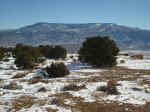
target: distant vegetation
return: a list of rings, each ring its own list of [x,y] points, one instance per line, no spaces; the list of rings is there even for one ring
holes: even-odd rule
[[[22,69],[30,69],[31,67],[31,70],[34,66],[34,63],[38,63],[44,60],[43,59],[42,57],[45,57],[51,59],[57,59],[62,58],[63,60],[66,56],[66,52],[67,53],[65,49],[60,46],[56,46],[54,47],[46,45],[48,46],[37,46],[39,47],[28,46],[21,44],[17,44],[13,51],[13,55],[14,55],[16,59],[15,62],[16,66]]]
[[[54,46],[47,45],[33,46],[25,45],[21,44],[17,44],[15,48],[0,48],[0,59],[2,59],[10,54],[11,51],[13,56],[15,57],[15,62],[16,66],[20,69],[32,69],[40,63],[44,61],[46,58],[51,59],[64,59],[66,58],[67,50],[62,47],[58,45]],[[116,56],[118,55],[119,49],[114,41],[107,37],[95,36],[97,37],[91,37],[87,38],[85,42],[83,42],[83,44],[79,51],[79,60],[84,63],[87,63],[93,66],[94,67],[111,67],[115,65],[116,65]],[[59,75],[66,76],[64,75],[68,74],[68,71],[65,65],[61,63],[57,64],[59,63],[54,64],[54,62],[51,66],[46,68],[47,73],[51,75],[49,77],[53,77],[52,75],[54,75],[54,77],[60,77]]]
[[[115,41],[112,40],[108,37],[103,37],[97,36],[95,37],[91,37],[87,38],[85,42],[83,42],[83,44],[79,51],[79,58],[81,62],[83,62],[87,63],[96,67],[111,67],[115,65],[116,65],[116,56],[118,55],[119,49],[116,45]]]
[[[4,60],[3,59],[10,56],[10,52],[9,54],[10,51],[11,53],[13,48],[8,48],[0,47],[0,60]]]
[[[38,47],[42,55],[47,58],[52,59],[57,59],[62,58],[62,59],[66,58],[67,51],[65,51],[67,50],[61,47],[62,46],[57,45],[54,47],[48,45],[44,46],[42,45]]]
[[[0,60],[3,59],[4,55],[4,49],[2,48],[0,48]]]

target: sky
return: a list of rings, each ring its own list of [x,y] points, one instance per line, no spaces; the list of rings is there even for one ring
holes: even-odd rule
[[[59,23],[114,23],[127,26],[143,28],[144,29],[150,29],[150,0],[0,0],[0,29],[14,29],[22,27],[28,25],[34,24],[38,22]]]

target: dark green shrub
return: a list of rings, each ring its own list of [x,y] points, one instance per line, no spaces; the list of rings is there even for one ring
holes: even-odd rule
[[[67,50],[62,47],[58,45],[54,46],[55,47],[48,45],[45,46],[41,45],[39,47],[40,51],[44,57],[51,59],[57,59],[62,58],[62,59],[66,58],[67,51],[65,51]]]
[[[109,39],[109,37],[102,37],[99,36],[95,37],[87,38],[85,42],[83,42],[83,44],[79,51],[79,59],[82,63],[83,62],[87,63],[96,67],[111,67],[115,65],[116,65],[116,56],[118,55],[119,49],[118,47],[117,49],[116,43],[112,40]]]
[[[66,56],[67,51],[63,48],[60,46],[58,45],[54,47],[51,52],[52,56],[52,58],[56,59],[61,58],[63,59],[67,57]]]
[[[2,60],[3,59],[5,55],[4,54],[5,52],[3,48],[0,48],[0,60]]]
[[[49,74],[48,77],[53,78],[59,77],[63,77],[69,74],[69,71],[66,66],[62,63],[52,63],[51,66],[46,68],[46,72]]]
[[[14,54],[16,59],[15,62],[16,66],[22,69],[32,69],[34,67],[33,64],[34,63],[39,62],[40,57],[42,56],[39,49],[37,48],[39,47],[26,46],[21,44],[17,44],[15,50],[14,49]]]
[[[21,53],[16,56],[16,58],[15,62],[16,66],[22,69],[32,69],[33,68],[32,61],[32,56],[29,54],[25,52],[23,53]]]
[[[51,51],[53,48],[53,47],[49,45],[43,46],[45,45],[40,45],[39,48],[40,51],[43,56],[47,58],[51,58],[50,57],[51,54],[52,56]]]
[[[33,68],[35,64],[40,63],[45,60],[44,57],[52,59],[65,58],[66,56],[66,50],[60,46],[56,46],[54,47],[46,45],[48,46],[42,46],[42,45],[38,47],[28,46],[21,44],[17,44],[14,50],[13,49],[13,54],[15,57],[16,58],[15,63],[17,66],[18,67],[24,69],[26,69]]]

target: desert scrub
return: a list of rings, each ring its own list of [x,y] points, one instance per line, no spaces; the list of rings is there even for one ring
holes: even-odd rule
[[[16,78],[21,78],[25,77],[26,73],[17,73],[16,75],[12,77],[13,79]]]
[[[33,77],[33,78],[29,80],[29,84],[35,84],[40,82],[44,83],[48,83],[48,80],[44,79],[43,79],[40,77]]]
[[[48,77],[50,78],[63,77],[69,74],[70,73],[66,66],[65,67],[64,63],[52,63],[51,66],[50,66],[46,68],[46,72],[48,73]]]
[[[85,89],[87,87],[84,85],[78,85],[74,84],[70,84],[66,86],[64,86],[63,91],[78,91],[82,89]]]
[[[20,97],[19,97],[16,99],[12,101],[12,110],[18,111],[22,109],[23,108],[29,108],[35,103],[34,99],[36,98],[29,96],[22,96]],[[11,112],[11,109],[10,110]]]
[[[113,80],[111,80],[107,82],[107,86],[103,86],[97,87],[97,91],[102,91],[108,93],[106,94],[114,95],[118,95],[119,93],[116,86],[117,86],[117,82]]]

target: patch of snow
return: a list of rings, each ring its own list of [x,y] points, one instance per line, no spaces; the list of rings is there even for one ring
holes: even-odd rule
[[[103,72],[105,71],[101,69],[82,69],[80,70],[73,70],[77,72],[90,73]]]
[[[86,88],[88,89],[83,89],[79,91],[69,91],[69,93],[76,97],[80,97],[85,99],[83,100],[86,102],[94,102],[95,100],[95,99],[92,95],[93,92],[96,91],[97,87],[106,85],[106,83],[104,82],[98,82],[96,83],[87,83]]]
[[[137,104],[142,105],[146,103],[146,102],[150,102],[150,94],[145,92],[144,89],[144,87],[138,85],[134,82],[126,81],[121,81],[117,82],[121,84],[121,86],[117,87],[117,88],[120,93],[120,95],[109,95],[105,97],[104,96],[104,100],[118,101],[120,102],[132,104]],[[132,88],[138,88],[142,90],[139,91],[133,90]]]
[[[128,58],[130,57],[124,56],[120,56],[119,58],[118,56],[117,62],[118,60],[118,65],[116,66],[128,67],[126,68],[135,69],[140,69],[149,70],[150,68],[150,60],[146,59],[140,60],[135,60]],[[124,63],[120,63],[120,60],[124,60],[126,62]]]
[[[72,103],[69,99],[65,99],[64,102],[64,104],[68,105]]]
[[[63,107],[60,107],[56,105],[48,105],[48,107],[54,109],[59,110],[56,112],[72,112],[71,109],[67,109]]]
[[[150,75],[142,75],[143,78],[150,78]]]
[[[23,108],[20,110],[16,112],[48,112],[46,110],[42,109],[41,109],[39,105],[32,105],[32,107],[26,109],[24,108]]]
[[[0,105],[0,112],[8,112],[9,108],[8,106]]]

